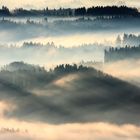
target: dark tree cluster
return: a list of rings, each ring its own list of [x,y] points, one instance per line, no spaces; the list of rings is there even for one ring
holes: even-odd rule
[[[104,57],[105,61],[106,62],[110,62],[123,60],[128,59],[133,59],[140,60],[140,46],[138,47],[131,47],[127,46],[123,48],[113,48],[113,47],[108,50],[109,51],[105,50],[105,59]]]
[[[82,16],[87,14],[86,8],[84,7],[80,8],[75,9],[75,16]]]
[[[79,72],[93,70],[91,67],[91,69],[88,67],[86,67],[82,65],[79,66],[75,64],[74,65],[66,64],[61,64],[63,65],[59,65],[54,68],[54,72],[58,74],[62,74],[75,72]]]
[[[52,72],[53,72],[54,77],[58,77],[64,75],[75,73],[80,73],[78,74],[83,73],[88,73],[86,74],[90,73],[96,77],[104,76],[103,77],[109,76],[104,73],[91,66],[85,66],[81,64],[80,65],[74,64],[73,65],[69,64],[62,64],[57,66],[56,66]]]
[[[49,9],[48,7],[44,9],[39,10],[33,9],[27,10],[22,8],[16,9],[14,9],[11,13],[7,7],[3,6],[1,10],[0,8],[0,16],[114,16],[139,16],[139,14],[138,9],[125,6],[119,6],[121,7],[115,6],[104,6],[106,7],[100,6],[87,8],[83,7],[73,9],[71,8],[65,8],[53,9]]]
[[[4,6],[2,6],[2,8],[0,10],[0,16],[10,16],[11,14],[8,8]]]
[[[139,13],[137,9],[136,8],[132,8],[124,6],[116,7],[118,6],[109,6],[103,7],[98,6],[96,7],[92,7],[87,9],[87,15],[91,15],[95,16],[100,15],[98,16],[105,15],[128,15],[137,16]]]

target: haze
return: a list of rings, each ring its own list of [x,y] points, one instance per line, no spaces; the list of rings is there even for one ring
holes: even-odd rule
[[[0,5],[5,5],[12,9],[14,8],[23,7],[28,9],[33,8],[44,8],[48,6],[49,8],[53,8],[68,7],[79,7],[84,6],[88,7],[91,6],[95,5],[93,6],[102,5],[122,5],[135,6],[139,8],[140,6],[139,0],[122,0],[124,1],[116,0],[85,0],[87,1],[83,0],[54,0],[56,1],[48,0],[22,0],[24,1],[18,0],[20,1],[12,0],[1,0],[0,3]]]

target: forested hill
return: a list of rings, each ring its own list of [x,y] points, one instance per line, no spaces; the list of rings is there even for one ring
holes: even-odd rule
[[[21,120],[36,121],[42,122],[63,124],[64,123],[87,122],[104,122],[111,122],[121,124],[138,123],[137,121],[140,115],[140,110],[139,112],[140,104],[140,90],[139,88],[128,83],[112,77],[94,69],[81,66],[66,64],[68,65],[60,65],[48,72],[44,72],[44,70],[40,70],[36,69],[32,71],[26,69],[13,71],[3,70],[0,73],[0,94],[1,100],[5,100],[11,103],[17,107],[11,110],[7,110],[4,115],[10,118],[17,118]],[[29,66],[23,63],[19,65]],[[17,66],[18,62],[13,66]],[[24,85],[25,82],[28,85]]]
[[[0,10],[0,16],[33,16],[114,16],[112,15],[119,16],[132,16],[136,17],[140,15],[138,9],[130,7],[124,6],[108,6],[102,7],[104,6],[91,7],[87,8],[83,7],[72,9],[70,8],[50,9],[46,6],[46,8],[41,10],[32,9],[30,10],[25,9],[21,8],[10,11],[8,7],[2,6],[2,8]]]

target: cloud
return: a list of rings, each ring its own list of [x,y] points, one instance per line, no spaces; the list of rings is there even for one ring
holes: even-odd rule
[[[54,80],[54,85],[61,87],[70,88],[72,88],[68,86],[72,85],[69,83],[72,83],[76,78],[77,80],[78,76],[79,75],[71,74],[69,75],[68,75],[59,79],[58,78],[55,82]]]
[[[17,133],[10,133],[0,134],[0,139],[11,140],[47,140],[66,140],[64,139],[70,140],[72,139],[75,140],[79,139],[82,140],[92,139],[97,140],[123,140],[139,140],[140,136],[139,131],[140,131],[140,127],[139,126],[127,124],[121,125],[114,124],[101,122],[95,123],[79,123],[55,125],[45,123],[41,123],[35,122],[36,123],[31,122],[19,121],[14,119],[8,120],[4,118],[2,119],[0,119],[1,126],[4,126],[8,128],[12,128],[17,129],[17,127],[20,131]],[[26,130],[29,132],[24,132],[24,130]]]
[[[139,64],[140,66],[140,60],[136,60],[130,59],[128,60],[123,60],[115,62],[110,63],[106,63],[104,66],[103,70],[104,72],[112,75],[126,81],[130,81],[129,82],[138,86],[140,86],[140,69]]]
[[[117,0],[114,4],[114,0],[87,0],[88,1],[82,0],[57,0],[53,1],[49,0],[34,0],[36,1],[32,0],[28,1],[28,0],[21,1],[11,0],[1,0],[0,3],[2,5],[6,5],[11,8],[20,7],[31,8],[31,6],[34,8],[44,8],[48,6],[52,8],[67,7],[74,7],[87,6],[87,7],[95,5],[112,5],[116,4],[121,0]],[[125,3],[130,6],[140,6],[139,4],[139,0],[124,0]]]
[[[59,140],[59,139],[63,140],[68,139],[66,140],[71,140],[71,139],[75,140],[79,139],[84,140],[90,139],[99,140],[108,140],[106,139],[115,140],[139,140],[140,136],[139,131],[140,131],[140,127],[136,125],[128,124],[119,125],[110,123],[99,122],[91,123],[73,123],[61,124],[57,125],[45,123],[37,122],[32,122],[20,121],[16,119],[9,119],[5,118],[2,116],[0,116],[0,121],[1,127],[7,128],[10,129],[17,129],[20,131],[11,133],[5,131],[4,133],[0,132],[0,139],[11,140],[47,140],[45,139],[52,140]],[[0,102],[1,107],[2,105],[8,108],[10,107],[6,103]]]

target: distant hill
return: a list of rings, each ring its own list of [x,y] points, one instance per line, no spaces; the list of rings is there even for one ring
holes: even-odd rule
[[[31,71],[40,70],[44,70],[44,69],[36,65],[35,67],[35,65],[31,65],[23,62],[22,61],[20,62],[16,61],[18,62],[13,62],[9,64],[2,67],[1,69],[5,71],[20,71],[18,70],[25,71]]]
[[[130,7],[124,6],[100,6],[85,8],[87,7],[81,7],[72,9],[70,8],[51,9],[50,9],[47,7],[44,9],[39,10],[35,9],[31,9],[29,10],[21,8],[15,9],[12,11],[10,11],[8,7],[2,6],[2,8],[0,10],[0,16],[10,16],[19,17],[38,16],[90,16],[88,15],[93,16],[132,16],[136,17],[139,16],[139,12],[138,9]]]

